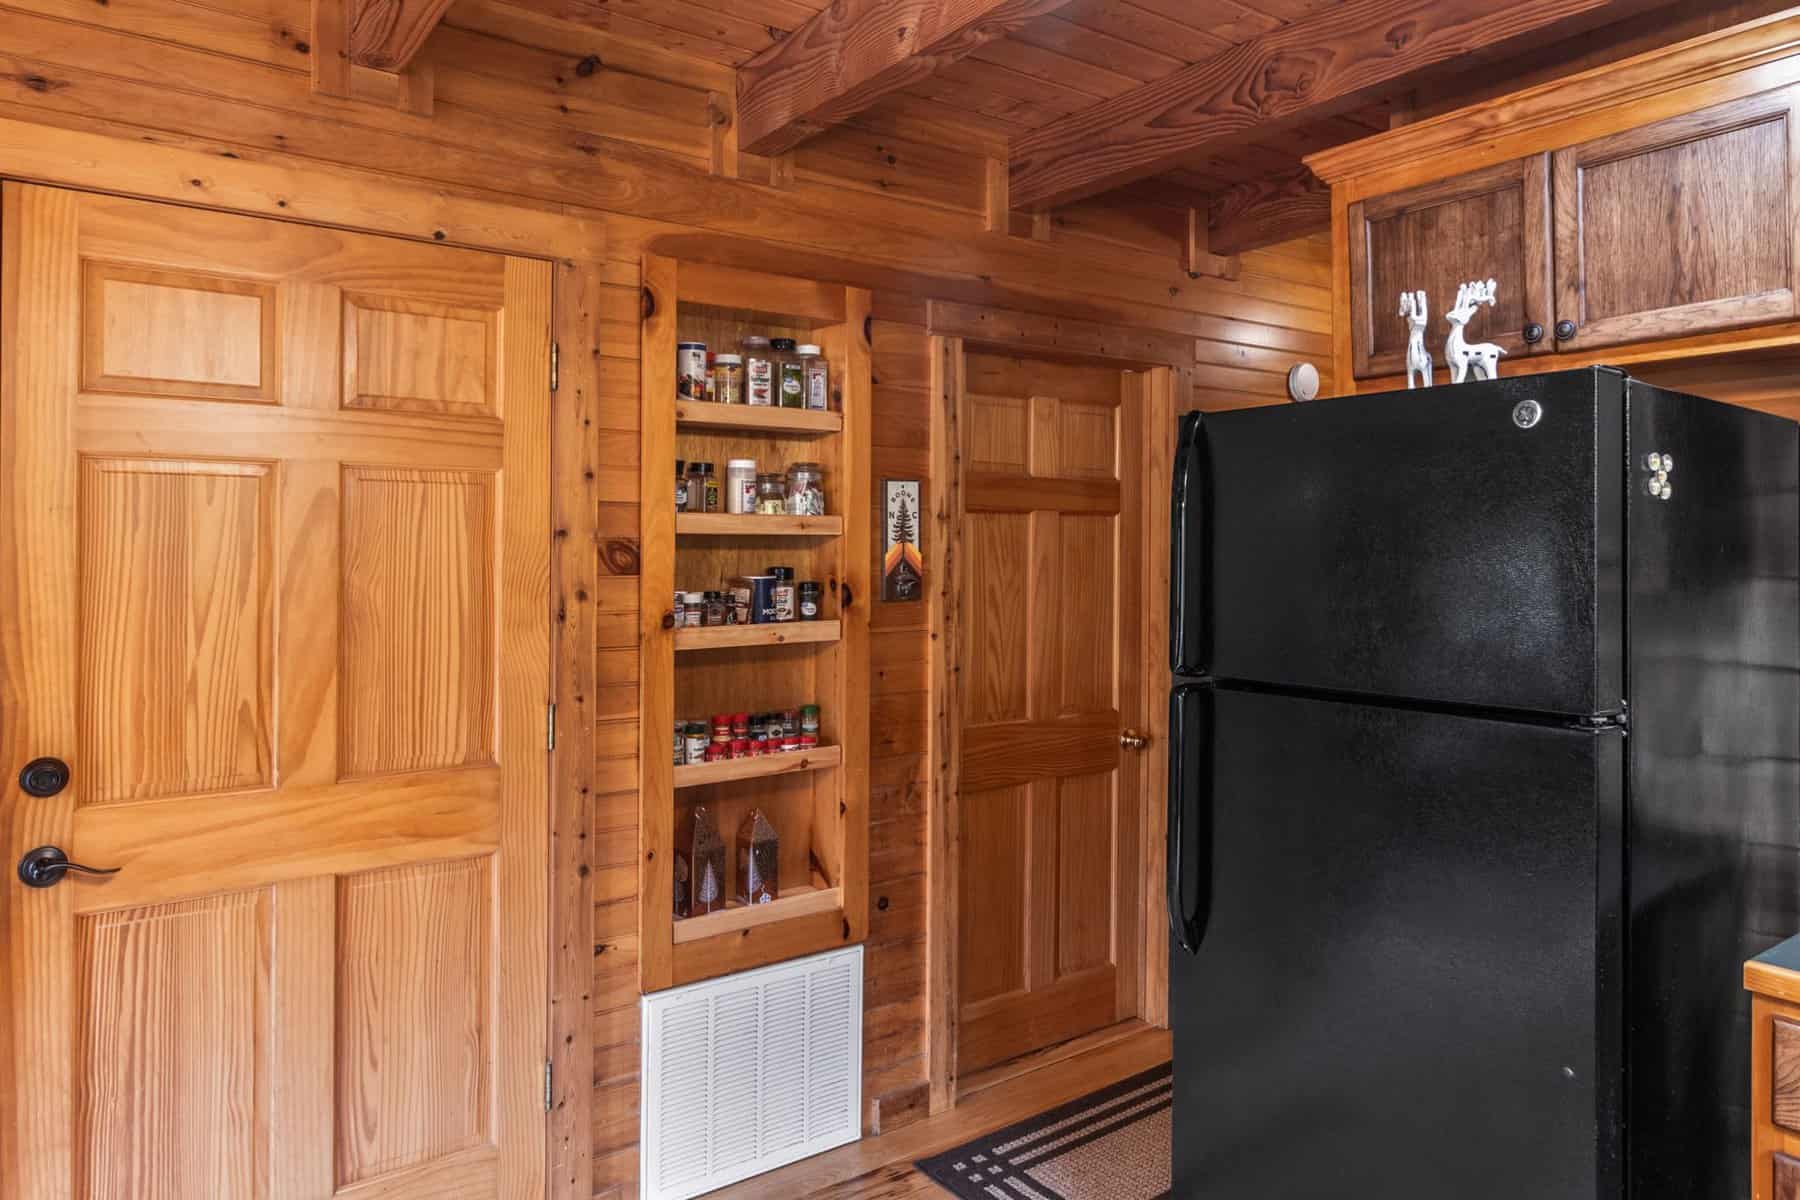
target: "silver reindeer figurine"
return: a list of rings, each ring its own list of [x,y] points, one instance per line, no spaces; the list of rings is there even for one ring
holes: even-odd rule
[[[1455,305],[1445,315],[1452,328],[1445,349],[1446,364],[1451,372],[1451,383],[1464,383],[1472,369],[1476,380],[1497,379],[1498,358],[1507,352],[1495,343],[1468,343],[1465,339],[1465,327],[1481,305],[1493,306],[1497,282],[1491,278],[1485,282],[1471,281],[1460,285]]]
[[[1408,340],[1406,354],[1407,388],[1432,387],[1434,366],[1424,341],[1428,320],[1427,296],[1424,290],[1401,292],[1399,299],[1399,314],[1406,319],[1408,326]]]

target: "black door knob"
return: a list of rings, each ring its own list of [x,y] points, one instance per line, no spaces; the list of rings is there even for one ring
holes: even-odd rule
[[[1556,339],[1560,341],[1569,341],[1577,334],[1577,326],[1572,320],[1562,319],[1557,322],[1554,329]]]
[[[54,846],[42,846],[25,853],[18,865],[18,875],[21,881],[31,888],[48,888],[61,881],[65,874],[71,871],[92,876],[101,877],[117,874],[119,869],[93,868],[70,861],[64,851]]]
[[[70,769],[66,763],[54,757],[43,757],[31,761],[20,771],[19,780],[21,789],[28,795],[39,798],[48,798],[59,794],[67,785],[70,779]]]
[[[1544,327],[1539,323],[1533,322],[1526,325],[1522,332],[1522,338],[1527,345],[1534,345],[1541,341],[1545,332]]]

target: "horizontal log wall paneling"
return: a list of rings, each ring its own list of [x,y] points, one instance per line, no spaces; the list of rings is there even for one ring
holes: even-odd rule
[[[920,478],[930,504],[930,302],[1059,316],[1073,338],[1095,325],[1131,326],[1162,353],[1191,353],[1191,404],[1208,409],[1283,401],[1285,370],[1304,357],[1331,379],[1328,244],[1318,236],[1242,254],[1236,279],[1188,276],[1187,214],[1178,207],[1079,205],[1040,239],[987,228],[988,159],[1004,150],[992,136],[908,96],[889,100],[804,143],[779,171],[753,154],[734,154],[739,179],[719,173],[718,99],[736,92],[729,68],[691,56],[624,12],[605,33],[490,0],[459,0],[412,59],[435,80],[431,115],[313,92],[311,0],[260,0],[228,7],[187,0],[0,0],[0,69],[20,85],[0,92],[0,174],[295,218],[378,227],[429,240],[556,257],[563,382],[555,403],[561,470],[581,473],[558,488],[560,628],[592,650],[564,644],[559,655],[559,744],[592,764],[560,766],[556,862],[580,880],[554,883],[560,910],[581,897],[592,924],[559,913],[558,936],[576,929],[587,946],[552,945],[560,960],[591,955],[592,990],[559,989],[555,1001],[587,1008],[584,1036],[552,1051],[558,1062],[591,1057],[587,1110],[558,1092],[557,1196],[634,1194],[638,1167],[637,821],[639,264],[646,249],[874,289],[874,478]],[[926,1111],[929,606],[875,604],[871,640],[871,876],[864,1090],[869,1128],[890,1129]],[[576,1117],[591,1130],[591,1161],[561,1131]]]

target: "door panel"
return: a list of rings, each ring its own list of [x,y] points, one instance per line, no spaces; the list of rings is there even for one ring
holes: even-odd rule
[[[1181,895],[1207,901],[1196,953],[1171,949],[1171,1019],[1176,1057],[1174,1195],[1311,1199],[1382,1196],[1578,1200],[1622,1194],[1620,1079],[1623,1048],[1623,733],[1593,731],[1215,688],[1213,702],[1181,706],[1192,726],[1172,734],[1199,778],[1179,827],[1197,833],[1186,849]],[[1285,1131],[1305,1129],[1306,1153],[1281,1153]]]
[[[1143,570],[1133,531],[1142,501],[1136,483],[1144,380],[1109,368],[1044,364],[978,352],[966,361],[971,390],[961,397],[963,538],[966,553],[961,602],[965,618],[958,685],[960,780],[957,1072],[967,1074],[1113,1023],[1137,1011],[1140,906],[1136,900],[1139,810],[1137,755],[1121,753],[1120,730],[1142,719],[1136,625]]]
[[[7,185],[0,207],[0,701],[0,821],[13,857],[44,843],[119,874],[28,890],[8,876],[0,901],[9,936],[7,1057],[32,1073],[0,1070],[0,1114],[16,1119],[0,1190],[21,1200],[99,1196],[313,1200],[333,1196],[533,1196],[542,1189],[544,705],[548,687],[548,265],[493,255],[71,192]],[[48,800],[21,794],[17,767],[41,753],[70,762],[72,786]]]
[[[1190,417],[1178,467],[1175,560],[1175,663],[1179,671],[1241,681],[1420,700],[1574,714],[1618,712],[1622,697],[1623,382],[1618,373],[1599,369],[1464,384],[1449,407],[1438,392],[1401,391]],[[1540,416],[1526,429],[1515,423],[1515,409],[1529,400]]]
[[[1481,307],[1466,327],[1469,342],[1496,342],[1511,356],[1548,351],[1554,345],[1547,331],[1551,323],[1550,207],[1547,156],[1539,154],[1349,205],[1353,371],[1360,378],[1403,373],[1409,330],[1397,307],[1401,292],[1425,290],[1429,304],[1424,344],[1444,382],[1448,376],[1442,348],[1450,329],[1444,318],[1463,282],[1495,278],[1501,282],[1494,305]],[[1539,339],[1527,340],[1525,329],[1537,323]]]
[[[1795,242],[1800,203],[1792,174],[1800,142],[1793,106],[1795,89],[1786,89],[1688,114],[1562,150],[1555,154],[1557,317],[1573,323],[1573,337],[1559,340],[1559,348],[1584,349],[1793,318],[1800,281]]]

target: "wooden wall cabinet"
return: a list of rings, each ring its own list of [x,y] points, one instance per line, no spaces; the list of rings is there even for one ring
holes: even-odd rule
[[[867,934],[869,689],[868,614],[872,602],[869,293],[865,290],[646,255],[641,359],[640,985],[647,992],[851,944]],[[818,343],[829,363],[837,409],[824,412],[678,400],[675,381],[678,342],[697,341],[730,353],[751,333]],[[675,852],[686,854],[695,805],[712,810],[726,844],[727,876],[736,877],[738,828],[752,808],[764,811],[780,837],[780,895],[770,903],[741,907],[733,900],[717,911],[675,918]],[[764,472],[784,471],[791,461],[816,461],[824,467],[829,517],[675,513],[675,461],[711,460],[722,481],[730,458],[754,458]],[[826,586],[819,620],[700,628],[674,628],[673,592],[721,589],[731,576],[762,573],[778,563]],[[822,709],[819,750],[684,766],[672,764],[676,719],[706,720],[719,713],[783,710],[816,702]]]
[[[1334,189],[1334,346],[1364,390],[1400,385],[1407,332],[1397,304],[1402,290],[1427,289],[1431,308],[1427,345],[1438,359],[1449,328],[1443,317],[1461,281],[1492,277],[1499,281],[1498,303],[1472,320],[1469,335],[1504,347],[1503,375],[1605,363],[1625,365],[1800,345],[1800,60],[1788,22],[1770,18],[1567,77],[1310,156],[1307,163]]]
[[[1563,325],[1559,346],[1585,349],[1793,319],[1796,311],[1796,164],[1800,162],[1800,136],[1794,110],[1796,88],[1746,98],[1569,146],[1554,154],[1556,312]]]
[[[1359,378],[1403,373],[1408,330],[1397,309],[1401,291],[1425,289],[1430,309],[1425,341],[1437,367],[1443,369],[1442,346],[1449,327],[1443,318],[1462,282],[1494,278],[1502,282],[1494,306],[1481,308],[1468,325],[1468,339],[1498,343],[1511,356],[1549,351],[1552,295],[1549,172],[1549,155],[1538,154],[1353,203],[1349,208],[1352,341],[1355,373]]]

